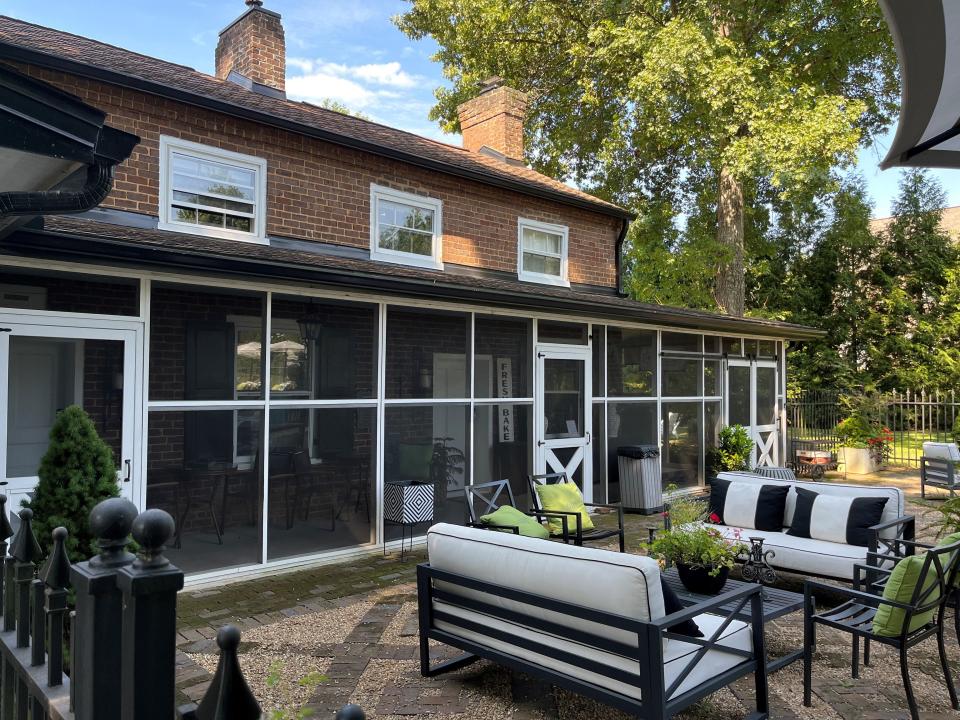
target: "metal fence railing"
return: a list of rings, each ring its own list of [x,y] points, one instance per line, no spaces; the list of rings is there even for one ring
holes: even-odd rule
[[[909,391],[895,391],[879,394],[875,397],[881,421],[891,431],[893,438],[889,462],[890,466],[919,467],[923,441],[954,441],[953,429],[960,414],[960,400],[954,391]],[[831,441],[838,444],[835,432],[836,425],[847,415],[838,393],[826,389],[789,393],[785,407],[787,422],[787,448],[795,440],[810,440]]]

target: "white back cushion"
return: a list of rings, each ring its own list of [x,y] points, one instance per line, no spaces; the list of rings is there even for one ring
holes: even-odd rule
[[[493,584],[639,620],[663,617],[664,611],[658,564],[652,558],[600,549],[575,546],[505,533],[441,523],[431,527],[427,533],[430,565],[435,568]],[[533,605],[520,603],[444,583],[442,588],[460,595],[588,632],[605,636],[636,646],[637,634],[624,631],[614,631],[607,627]]]
[[[791,525],[796,504],[796,495],[795,488],[801,487],[823,495],[847,498],[866,497],[888,497],[881,519],[881,523],[896,519],[904,515],[905,503],[903,491],[899,488],[887,486],[867,486],[826,482],[782,481],[743,472],[721,472],[717,476],[722,479],[761,484],[787,484],[792,488],[788,493],[785,507],[784,528]],[[889,538],[895,536],[895,529],[881,531],[881,537]]]
[[[960,450],[956,443],[938,442],[923,442],[923,456],[930,458],[950,460],[955,462],[960,461]]]

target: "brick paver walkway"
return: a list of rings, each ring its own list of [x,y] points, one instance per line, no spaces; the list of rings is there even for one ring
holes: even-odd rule
[[[361,696],[369,717],[471,718],[468,696],[493,692],[504,694],[507,703],[501,713],[488,717],[508,717],[518,720],[564,720],[575,717],[623,717],[614,711],[597,714],[595,705],[583,713],[570,714],[569,707],[579,701],[539,681],[483,662],[456,673],[428,679],[419,676],[416,617],[411,608],[415,601],[415,566],[425,558],[421,550],[401,562],[398,556],[379,556],[210,589],[183,592],[181,596],[177,688],[182,700],[201,698],[211,676],[193,660],[197,655],[217,652],[212,639],[220,626],[232,622],[244,630],[275,624],[296,616],[345,608],[376,599],[355,625],[345,631],[341,642],[313,644],[306,654],[331,659],[324,673],[327,679],[314,690],[306,705],[316,718],[331,718],[339,707]],[[907,716],[895,657],[883,648],[875,651],[873,667],[857,682],[849,677],[849,645],[820,641],[815,668],[814,693],[826,706],[818,713],[801,707],[799,700],[800,664],[790,667],[770,682],[784,684],[791,690],[771,692],[772,717],[788,720],[829,717],[845,720],[890,720]],[[933,645],[917,655],[913,670],[916,685],[946,696]],[[647,538],[647,528],[660,523],[660,517],[629,516],[628,548],[635,548]],[[802,637],[799,613],[780,620],[771,630],[785,647]],[[743,678],[730,689],[727,702],[752,707],[753,681]],[[726,717],[707,700],[691,717]],[[925,719],[960,717],[945,705],[922,714]],[[399,613],[405,616],[401,628],[387,631]],[[786,586],[799,587],[803,579],[785,577]],[[886,666],[893,673],[880,679],[875,668]],[[454,651],[438,646],[436,657],[450,656]],[[374,695],[364,684],[380,677]],[[240,652],[249,651],[257,643],[244,642]],[[960,655],[952,636],[951,657]],[[909,478],[902,478],[909,494],[913,490]]]

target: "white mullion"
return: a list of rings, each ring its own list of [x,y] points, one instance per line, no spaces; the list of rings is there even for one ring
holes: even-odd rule
[[[137,456],[139,484],[138,508],[146,509],[147,503],[149,477],[147,472],[149,443],[149,413],[148,409],[149,391],[151,312],[151,301],[152,283],[149,278],[139,280],[140,294],[140,314],[143,324],[139,344],[140,361],[138,370],[141,374],[138,380],[138,397],[137,413],[140,419],[140,425],[138,434],[139,442]]]
[[[0,417],[0,477],[7,481],[7,437],[8,431],[7,422],[8,418],[9,386],[7,379],[9,375],[9,348],[10,332],[0,332],[0,412],[4,413]],[[8,508],[7,513],[11,512],[13,508]]]
[[[216,400],[204,401],[182,400],[174,400],[170,401],[148,401],[148,410],[157,411],[196,410],[227,410],[264,409],[264,400]]]
[[[469,339],[469,375],[468,379],[470,400],[469,405],[468,432],[467,442],[469,446],[468,456],[469,466],[468,480],[470,485],[474,485],[475,449],[474,435],[475,429],[474,413],[475,409],[474,403],[475,397],[475,367],[476,349],[475,345],[476,313],[471,311],[468,315],[470,324]]]
[[[384,402],[387,406],[401,406],[405,405],[410,406],[439,405],[454,405],[458,404],[462,405],[471,403],[471,397],[461,397],[457,398],[403,398],[385,399]]]
[[[264,376],[261,384],[263,391],[263,417],[261,423],[262,432],[261,451],[261,486],[263,490],[263,496],[261,524],[262,531],[261,540],[261,565],[268,562],[268,544],[269,494],[270,490],[269,479],[269,467],[270,449],[269,445],[270,419],[271,355],[270,350],[272,327],[272,292],[268,291],[263,305],[265,314],[264,325],[264,336],[261,343],[261,348],[264,355],[264,360],[261,366]]]
[[[659,455],[661,478],[663,477],[664,450],[664,434],[662,404],[662,359],[661,355],[662,347],[662,331],[658,330],[656,333],[656,370],[657,374],[656,393],[656,413],[657,443]]]
[[[315,400],[271,400],[270,407],[278,409],[332,408],[351,408],[374,407],[378,406],[378,399],[331,399],[325,400],[321,399]]]
[[[375,473],[374,508],[370,508],[375,526],[375,531],[373,542],[377,545],[385,544],[382,504],[382,499],[384,490],[385,446],[386,423],[385,419],[386,365],[387,305],[382,301],[378,307],[377,406],[377,425],[376,440]]]
[[[516,398],[509,397],[509,398],[474,398],[474,404],[478,406],[483,406],[503,404],[520,405],[531,405],[534,401],[534,397]],[[509,403],[504,403],[505,400],[509,400]]]

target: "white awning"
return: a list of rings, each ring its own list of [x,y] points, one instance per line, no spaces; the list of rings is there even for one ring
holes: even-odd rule
[[[960,168],[960,0],[879,0],[894,39],[901,69],[902,95],[899,122],[895,138],[881,167],[927,167]]]

